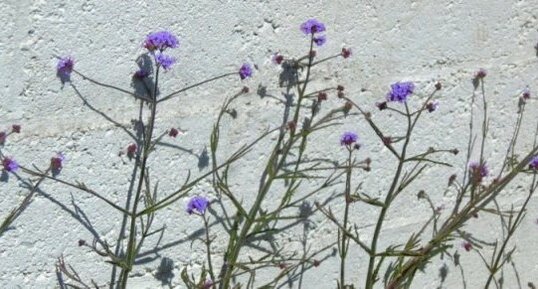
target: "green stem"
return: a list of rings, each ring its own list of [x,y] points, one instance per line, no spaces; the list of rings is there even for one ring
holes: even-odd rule
[[[203,218],[205,229],[205,233],[206,239],[205,244],[206,242],[206,249],[208,265],[208,268],[210,276],[212,282],[215,282],[214,270],[213,269],[211,256],[211,252],[210,248],[211,242],[209,234],[209,228],[208,221],[204,213],[202,216]]]
[[[515,220],[512,224],[514,224],[510,228],[506,238],[505,238],[493,264],[490,268],[490,273],[487,280],[484,289],[488,289],[492,281],[495,274],[499,268],[499,264],[503,256],[509,241],[514,234],[524,215],[525,210],[527,206],[537,187],[536,188],[537,173],[533,173],[533,179],[529,194],[521,208]]]
[[[146,137],[144,141],[143,155],[140,170],[140,174],[136,193],[131,214],[131,220],[129,234],[129,239],[127,247],[126,265],[122,269],[120,280],[120,289],[126,289],[129,273],[132,269],[136,256],[136,229],[137,211],[145,178],[147,162],[150,152],[151,143],[154,127],[156,113],[159,70],[160,66],[157,66],[155,78],[155,83],[153,95],[153,99],[151,105],[151,113]]]
[[[351,193],[350,195],[351,187],[352,160],[353,147],[348,147],[349,154],[348,157],[348,166],[346,174],[346,184],[344,196],[345,200],[345,205],[343,226],[345,230],[342,230],[341,241],[341,250],[340,255],[341,259],[340,266],[340,284],[341,288],[345,288],[345,263],[347,255],[348,250],[347,249],[347,232],[349,213],[349,209],[351,202]]]
[[[383,223],[387,212],[393,199],[393,195],[396,190],[398,184],[405,160],[407,147],[408,146],[413,128],[416,121],[420,115],[420,112],[416,117],[414,122],[412,124],[411,118],[407,104],[406,103],[406,107],[408,127],[404,144],[401,151],[396,172],[394,177],[390,188],[385,198],[384,204],[378,217],[372,241],[370,246],[370,250],[371,254],[369,260],[366,283],[365,284],[365,289],[372,289],[376,280],[376,277],[374,273],[376,256],[377,245]]]
[[[225,256],[224,275],[219,287],[219,289],[228,289],[233,275],[233,270],[241,249],[244,244],[261,206],[261,205],[275,178],[280,168],[284,165],[286,157],[294,142],[294,132],[292,131],[287,145],[282,153],[282,159],[278,159],[281,143],[284,138],[279,138],[265,169],[260,184],[260,190],[240,232],[231,248],[231,252]],[[309,79],[313,57],[309,57],[309,64],[308,62],[306,77],[302,89],[299,89],[298,101],[294,116],[293,121],[296,124],[298,120],[302,101],[305,89]],[[313,37],[312,35],[310,45],[309,56],[310,56],[313,49]]]

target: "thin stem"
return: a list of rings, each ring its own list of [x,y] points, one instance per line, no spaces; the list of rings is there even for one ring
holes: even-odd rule
[[[201,214],[204,222],[205,232],[206,241],[205,239],[206,249],[206,253],[208,265],[208,268],[210,276],[212,282],[215,282],[215,278],[214,273],[211,256],[211,250],[210,246],[211,244],[211,240],[209,234],[209,229],[208,220],[205,214]]]
[[[398,165],[390,188],[385,198],[384,204],[378,217],[372,241],[370,247],[371,254],[369,260],[365,289],[372,289],[376,280],[376,276],[374,276],[375,262],[376,258],[375,256],[377,248],[377,244],[385,216],[392,200],[392,197],[397,187],[403,167],[405,159],[407,147],[409,143],[412,129],[411,117],[408,112],[407,119],[408,125],[407,132],[404,144],[398,161]],[[407,103],[405,108],[408,110]]]
[[[498,269],[503,266],[499,266],[501,259],[504,255],[504,251],[505,251],[509,241],[514,234],[521,221],[524,216],[524,213],[527,206],[537,187],[537,175],[536,171],[533,175],[533,179],[528,196],[525,201],[512,224],[512,226],[510,227],[506,237],[503,242],[497,254],[494,262],[490,269],[489,275],[484,288],[488,289],[493,278]]]
[[[260,183],[260,188],[255,201],[251,209],[239,234],[235,240],[235,243],[230,247],[231,251],[228,251],[225,257],[225,263],[223,266],[224,277],[219,287],[221,289],[228,289],[230,285],[231,280],[235,266],[239,253],[254,222],[255,218],[258,213],[262,203],[273,182],[278,171],[284,164],[287,155],[292,147],[294,138],[294,131],[291,129],[290,138],[287,145],[282,151],[282,158],[278,160],[280,145],[283,139],[280,137],[268,162]],[[313,36],[312,34],[310,43],[309,58],[305,80],[302,89],[299,88],[298,102],[294,116],[293,122],[297,123],[301,106],[301,102],[309,79],[311,66],[313,59],[311,55],[313,48]]]
[[[352,163],[352,159],[353,147],[348,146],[347,148],[349,153],[348,158],[348,167],[346,171],[346,184],[345,188],[344,197],[345,204],[343,225],[345,229],[342,232],[341,238],[340,253],[341,260],[340,265],[340,284],[341,288],[345,288],[345,263],[347,255],[348,249],[348,244],[347,233],[346,231],[348,227],[349,209],[351,202],[351,185]]]
[[[162,98],[158,100],[157,99],[157,103],[163,102],[174,97],[175,96],[180,93],[204,84],[223,78],[233,75],[235,75],[238,73],[228,73],[208,79],[192,85],[186,87],[171,93]]]
[[[150,149],[152,142],[152,138],[156,114],[156,108],[157,104],[156,100],[157,94],[160,66],[157,66],[155,78],[155,83],[153,95],[153,100],[151,104],[151,111],[147,134],[147,136],[144,140],[143,156],[140,168],[140,174],[136,193],[131,214],[131,221],[129,233],[129,239],[127,247],[127,254],[126,259],[127,267],[122,268],[120,288],[125,289],[127,288],[128,274],[132,269],[136,256],[136,228],[137,212],[146,172],[147,161],[150,153]]]
[[[431,253],[440,246],[455,231],[493,200],[528,164],[533,156],[538,152],[538,147],[534,147],[512,171],[502,178],[496,183],[490,186],[483,192],[478,195],[473,199],[459,212],[453,215],[446,221],[438,232],[422,249],[423,255],[411,259],[402,265],[399,271],[392,279],[389,285],[390,288],[397,288],[423,264],[442,251],[438,251],[434,254]]]

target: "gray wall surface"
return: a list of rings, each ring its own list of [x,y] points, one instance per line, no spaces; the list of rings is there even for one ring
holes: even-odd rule
[[[348,46],[354,50],[351,59],[338,58],[316,68],[312,90],[343,84],[347,95],[371,111],[376,122],[392,135],[401,135],[403,126],[395,113],[377,111],[375,102],[383,99],[391,83],[403,80],[415,81],[417,93],[409,102],[424,100],[438,80],[442,83],[439,111],[427,115],[419,125],[412,152],[421,152],[431,146],[466,151],[473,74],[481,67],[489,71],[485,81],[491,121],[486,156],[492,171],[497,173],[516,122],[518,98],[524,88],[538,89],[538,60],[535,46],[538,40],[538,2],[534,0],[448,0],[356,1],[210,0],[114,1],[4,0],[0,2],[1,25],[0,38],[0,130],[8,129],[13,123],[22,124],[22,133],[10,136],[2,151],[26,166],[46,167],[53,153],[63,151],[67,159],[59,178],[81,182],[123,206],[133,163],[119,153],[131,142],[124,132],[90,109],[91,105],[127,127],[136,118],[139,104],[127,95],[95,85],[74,75],[73,82],[90,105],[85,105],[70,86],[63,86],[55,74],[56,56],[71,55],[76,61],[76,69],[94,79],[131,90],[131,75],[137,68],[135,61],[144,51],[142,41],[149,32],[166,29],[179,36],[182,45],[171,53],[179,60],[172,70],[161,75],[161,92],[166,93],[222,73],[236,70],[243,61],[258,65],[253,78],[244,81],[231,77],[188,91],[159,108],[156,131],[161,133],[172,127],[181,127],[186,134],[165,140],[174,146],[161,147],[149,162],[163,195],[182,184],[189,170],[195,176],[208,171],[204,158],[211,129],[223,100],[247,84],[252,92],[236,101],[237,119],[225,119],[221,143],[223,156],[282,121],[280,100],[256,95],[257,88],[264,85],[270,94],[282,98],[282,90],[278,85],[279,68],[270,62],[273,52],[301,57],[308,49],[308,40],[297,27],[312,16],[326,23],[328,43],[316,50],[320,58],[329,56]],[[77,246],[79,238],[90,242],[95,234],[114,245],[121,226],[122,216],[91,195],[46,180],[32,203],[0,241],[0,288],[57,288],[55,265],[60,255],[86,279],[93,278],[99,285],[109,281],[111,266],[87,248]],[[155,227],[167,227],[157,251],[152,250],[159,238],[149,239],[141,263],[135,267],[129,288],[169,288],[156,274],[164,257],[173,261],[171,287],[181,289],[180,271],[186,266],[195,274],[205,262],[204,244],[186,239],[201,234],[202,222],[185,212],[186,198],[158,214]],[[436,205],[450,207],[455,194],[443,194],[448,177],[455,172],[461,176],[465,165],[465,153],[447,157],[453,168],[434,168],[401,198],[388,215],[380,247],[403,242],[429,218],[429,205],[415,196],[419,188],[427,191]],[[372,158],[372,172],[358,172],[355,179],[371,196],[385,196],[395,161],[360,116],[346,117],[341,127],[329,129],[313,137],[310,154],[341,160],[347,156],[339,144],[339,135],[346,130],[358,131],[363,145],[357,158]],[[538,200],[534,199],[512,245],[518,246],[513,256],[522,286],[531,281],[538,285]],[[233,184],[246,204],[253,201],[259,175],[268,153],[269,141],[255,148],[240,164],[232,167]],[[450,259],[436,259],[417,279],[414,288],[437,288],[441,282],[440,269],[445,265],[449,272],[441,288],[463,288],[461,275]],[[335,288],[339,265],[337,255],[305,273],[303,288]],[[477,253],[464,251],[457,239],[451,252],[459,250],[468,288],[482,288],[487,271]],[[319,249],[335,241],[337,227],[317,214],[306,234],[308,245]],[[27,194],[22,182],[11,174],[8,181],[0,182],[0,218]],[[498,217],[484,213],[464,228],[474,236],[492,242],[501,235]],[[363,204],[352,205],[352,220],[360,229],[362,239],[370,240],[378,210]],[[522,130],[523,136],[518,146],[522,155],[531,147],[538,114],[535,98],[530,100]],[[350,252],[348,276],[361,289],[368,259],[356,246]],[[503,209],[522,206],[529,178],[522,178],[499,198]],[[302,250],[303,226],[297,226],[277,236],[279,244],[289,250]],[[213,245],[216,263],[220,266],[227,239],[221,234]],[[210,180],[198,184],[191,195],[202,194],[214,199]],[[519,288],[511,265],[505,271],[505,288]],[[326,108],[343,105],[332,92]],[[276,272],[267,269],[257,277],[268,281]],[[328,205],[339,213],[344,202],[337,199]],[[312,200],[324,201],[333,190]],[[296,282],[282,288],[298,288]]]

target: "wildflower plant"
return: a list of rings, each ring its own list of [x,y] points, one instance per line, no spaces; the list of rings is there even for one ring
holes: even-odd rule
[[[409,190],[418,180],[426,179],[432,166],[452,170],[453,164],[440,160],[440,155],[454,155],[460,152],[455,148],[430,148],[417,154],[413,152],[415,131],[426,116],[430,122],[440,109],[438,95],[442,88],[441,82],[432,86],[408,81],[393,82],[380,96],[385,98],[376,103],[366,104],[360,94],[350,93],[341,84],[314,89],[312,73],[328,60],[352,58],[351,49],[346,47],[334,54],[325,57],[315,49],[327,43],[328,26],[316,19],[310,19],[299,25],[297,33],[304,33],[305,50],[297,56],[273,54],[272,63],[281,67],[278,88],[288,99],[278,102],[281,121],[254,137],[245,137],[238,149],[231,151],[221,149],[227,118],[237,116],[236,100],[251,96],[245,80],[256,76],[250,63],[236,64],[234,70],[166,94],[159,85],[164,73],[179,66],[174,50],[180,47],[179,37],[165,30],[148,34],[142,43],[153,64],[153,69],[139,69],[133,73],[132,80],[145,88],[145,93],[134,92],[96,80],[77,70],[75,57],[59,57],[55,71],[62,84],[70,86],[74,94],[83,98],[75,83],[84,81],[119,92],[140,103],[139,117],[133,131],[102,113],[107,120],[122,128],[132,141],[118,145],[134,167],[132,202],[117,202],[77,180],[62,179],[62,171],[71,169],[63,153],[55,152],[44,164],[19,164],[13,156],[0,152],[3,174],[28,176],[29,195],[6,216],[0,228],[0,238],[30,203],[43,181],[55,182],[86,193],[123,216],[127,228],[121,228],[117,240],[79,240],[79,246],[92,251],[112,266],[110,280],[104,285],[92,280],[83,280],[72,265],[59,256],[56,266],[60,288],[127,288],[147,239],[166,233],[164,229],[154,229],[156,218],[166,218],[166,208],[180,208],[189,220],[203,228],[204,236],[191,242],[202,241],[206,255],[201,270],[181,269],[181,283],[189,289],[280,288],[292,280],[298,280],[300,289],[305,272],[323,266],[323,261],[335,257],[331,249],[338,253],[339,265],[335,289],[410,288],[416,276],[436,257],[451,258],[458,264],[459,251],[480,254],[488,271],[485,287],[498,283],[503,266],[512,259],[511,239],[525,216],[525,209],[538,187],[538,146],[535,140],[531,149],[516,153],[525,108],[531,98],[528,88],[521,94],[514,132],[500,167],[494,167],[486,154],[489,118],[485,85],[486,71],[481,68],[473,77],[474,90],[470,100],[469,134],[464,164],[456,164],[465,170],[461,175],[450,175],[447,187],[441,191],[454,193],[450,204],[434,204],[430,195],[437,192],[418,191],[417,197],[431,206],[431,217],[404,242],[393,240],[386,248],[380,245],[388,213],[401,195],[415,193]],[[236,87],[223,101],[209,136],[208,145],[209,170],[185,178],[180,186],[170,192],[161,192],[148,161],[159,152],[161,139],[182,137],[182,130],[173,127],[160,132],[156,124],[160,105],[189,90],[226,77],[236,79]],[[337,232],[332,243],[310,250],[311,240],[303,239],[304,250],[275,246],[273,242],[285,231],[308,222],[314,215],[325,218]],[[376,163],[369,155],[368,147],[360,143],[369,135],[394,158],[394,174],[382,177],[390,180],[388,189],[379,198],[366,193],[373,188],[363,188],[358,179],[372,177],[368,174]],[[234,185],[237,181],[231,166],[243,164],[246,155],[262,142],[267,148],[261,171],[251,170],[258,179],[250,202],[242,199]],[[484,258],[481,243],[472,237],[465,225],[484,212],[492,212],[499,218],[503,239],[489,241],[493,248],[491,258]],[[518,176],[530,181],[526,198],[520,210],[501,211],[496,200]],[[344,161],[316,157],[309,149],[317,143],[311,140],[322,132],[329,132],[334,138],[334,149],[339,146]],[[357,278],[363,284],[354,284],[350,276],[358,273],[346,267],[350,249],[367,257],[366,274]],[[371,207],[376,216],[364,216],[374,220],[373,228],[358,229],[351,216],[364,213],[354,210],[356,203]],[[393,113],[406,128],[399,136],[389,136],[379,119],[389,113]],[[340,126],[344,119],[365,123],[371,131],[344,131]],[[0,131],[0,146],[6,146],[12,133],[21,133],[21,126],[13,124],[10,131]],[[217,235],[210,224],[213,219],[224,219]],[[275,273],[268,279],[256,279],[260,271]],[[211,183],[209,191],[201,192],[197,186],[203,182]],[[213,243],[225,244],[223,252],[215,252]],[[481,104],[480,123],[474,109]],[[317,199],[323,193],[329,193],[326,200]],[[428,90],[432,90],[425,98],[418,95]]]

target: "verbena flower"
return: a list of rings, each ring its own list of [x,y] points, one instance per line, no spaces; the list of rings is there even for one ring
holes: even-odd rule
[[[161,53],[160,53],[155,56],[155,60],[157,64],[161,66],[164,70],[169,70],[175,62],[176,61],[175,58]]]
[[[271,59],[273,63],[279,65],[283,62],[284,58],[284,56],[278,53],[275,53],[272,57],[272,59]]]
[[[486,77],[487,75],[487,71],[485,69],[481,68],[475,73],[475,79],[481,79]]]
[[[131,144],[127,147],[127,155],[130,159],[134,158],[137,150],[137,145],[133,143]]]
[[[488,168],[486,163],[485,162],[481,164],[481,163],[474,161],[473,161],[469,163],[470,175],[473,181],[477,183],[480,183],[483,179],[489,175],[489,168]]]
[[[171,32],[167,31],[160,31],[148,34],[144,42],[144,47],[150,51],[160,50],[161,52],[168,48],[175,48],[179,46],[179,42],[176,36],[174,36]]]
[[[408,97],[413,93],[415,87],[413,83],[411,82],[397,82],[391,85],[391,91],[388,93],[386,97],[387,101],[397,101],[402,103],[406,102]]]
[[[426,105],[427,111],[431,113],[435,111],[439,108],[439,101],[435,100],[431,102],[430,102]]]
[[[387,109],[388,106],[386,101],[382,101],[384,102],[376,102],[375,104],[378,109],[381,110]]]
[[[245,63],[240,67],[239,72],[240,78],[243,80],[252,76],[253,72],[251,67],[249,64]]]
[[[54,171],[60,171],[63,167],[63,163],[65,159],[65,156],[61,153],[57,153],[56,156],[51,158],[51,169]]]
[[[321,46],[326,43],[327,40],[325,35],[321,35],[321,36],[314,37],[313,40],[316,45],[317,46]]]
[[[73,70],[74,66],[74,62],[73,58],[69,57],[64,57],[60,58],[57,64],[57,75],[61,80],[64,83],[70,81],[70,76]]]
[[[344,58],[349,58],[352,54],[352,52],[350,48],[342,48],[341,55]]]
[[[12,127],[12,132],[15,133],[20,133],[21,129],[21,125],[13,124]]]
[[[5,171],[10,172],[14,172],[18,170],[19,169],[19,165],[15,160],[11,158],[5,157],[2,162],[3,168]]]
[[[352,132],[346,132],[341,136],[340,141],[341,145],[344,146],[350,146],[358,141],[358,136],[356,133]]]
[[[214,284],[212,280],[209,279],[205,281],[203,285],[203,289],[210,289]]]
[[[168,134],[171,137],[176,138],[178,136],[179,132],[176,128],[171,128]]]
[[[200,196],[195,196],[189,200],[186,211],[190,214],[197,213],[201,215],[205,214],[206,211],[209,205],[209,201],[207,198]]]
[[[305,22],[301,24],[300,29],[304,34],[308,35],[323,32],[326,30],[325,25],[321,22],[316,19],[310,19]]]
[[[462,246],[467,252],[471,251],[471,250],[473,247],[471,243],[467,241],[465,241],[462,245]]]
[[[523,99],[526,100],[530,99],[531,95],[530,90],[527,86],[523,91],[522,96]]]
[[[531,160],[529,164],[529,168],[534,170],[538,170],[538,155],[534,156]]]

